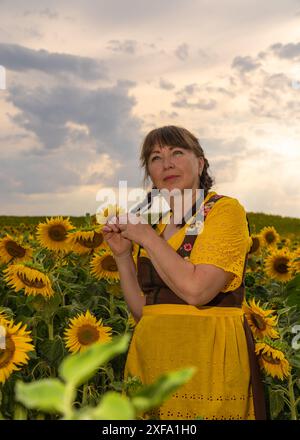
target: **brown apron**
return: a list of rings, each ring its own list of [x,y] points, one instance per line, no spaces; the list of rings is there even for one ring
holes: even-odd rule
[[[137,263],[137,276],[140,287],[146,297],[146,305],[163,304],[188,304],[171,290],[160,277],[149,258],[141,256],[139,248]],[[244,315],[244,327],[248,350],[251,376],[251,381],[253,396],[253,401],[256,420],[266,420],[266,410],[264,389],[257,357],[255,353],[255,342],[249,325]],[[248,257],[248,252],[245,258],[242,281],[241,285],[236,289],[225,293],[221,292],[208,303],[204,306],[231,307],[236,307],[241,308],[244,299],[245,291],[245,274]],[[185,235],[183,242],[176,252],[182,257],[188,257],[191,251],[193,245],[198,235]],[[208,200],[210,210],[215,202],[226,196],[214,195]],[[204,222],[209,209],[204,209]],[[248,218],[247,217],[248,230],[250,236],[250,230]],[[188,244],[192,245],[187,247],[188,251],[183,247]]]

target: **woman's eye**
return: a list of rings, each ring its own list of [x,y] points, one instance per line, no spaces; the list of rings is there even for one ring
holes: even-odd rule
[[[157,158],[161,158],[158,156],[154,156],[151,161],[153,161]]]
[[[173,153],[175,154],[180,153],[178,154],[183,154],[183,152],[179,150],[177,150]]]

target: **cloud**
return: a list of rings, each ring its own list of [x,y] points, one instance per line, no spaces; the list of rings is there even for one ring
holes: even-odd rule
[[[160,78],[159,87],[162,89],[167,90],[171,90],[175,88],[175,85],[167,80],[166,80],[162,78]]]
[[[215,109],[217,104],[216,100],[212,99],[208,99],[206,100],[200,99],[196,102],[188,102],[188,100],[184,97],[172,102],[172,105],[177,108],[194,109],[210,110]]]
[[[42,87],[27,89],[17,84],[9,88],[10,94],[8,99],[20,112],[10,118],[18,125],[35,134],[43,147],[49,150],[58,148],[71,139],[74,134],[73,124],[81,129],[75,129],[75,134],[96,143],[95,147],[99,153],[108,153],[114,156],[130,157],[136,155],[136,143],[140,127],[140,120],[132,115],[132,109],[136,102],[135,98],[128,95],[129,89],[135,85],[132,81],[118,81],[116,85],[106,88],[86,89],[70,85],[58,86],[50,88]]]
[[[39,15],[42,17],[46,17],[50,19],[57,19],[59,15],[58,14],[56,11],[54,11],[47,7],[47,8],[37,11],[29,10],[25,10],[23,14],[23,16]]]
[[[118,40],[110,40],[109,39],[107,48],[112,51],[115,52],[123,52],[129,54],[135,54],[137,49],[137,41],[133,40],[126,40],[122,41]]]
[[[296,43],[289,43],[287,44],[277,43],[270,46],[270,50],[276,55],[280,58],[291,59],[298,59],[300,56],[300,42]]]
[[[256,69],[260,66],[260,63],[254,60],[252,57],[248,56],[239,56],[235,57],[232,63],[232,67],[243,73],[252,71]]]
[[[182,44],[176,48],[175,53],[178,58],[182,61],[185,61],[188,57],[188,51],[189,49],[187,44],[185,43]]]
[[[93,80],[107,78],[106,68],[103,62],[91,58],[67,54],[61,53],[52,53],[43,49],[35,50],[15,44],[10,44],[0,43],[0,55],[1,63],[8,69],[21,72],[27,71],[32,69],[42,71],[48,74],[53,74],[57,75],[58,73],[71,74],[87,80]]]
[[[216,108],[217,102],[215,99],[204,96],[206,95],[204,88],[196,83],[188,84],[181,89],[175,93],[177,99],[170,104],[177,108],[191,109],[195,109],[210,110]]]

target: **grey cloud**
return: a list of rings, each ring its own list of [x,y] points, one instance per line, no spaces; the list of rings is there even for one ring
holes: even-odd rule
[[[199,91],[199,87],[196,83],[192,83],[185,86],[180,92],[180,93],[184,93],[189,95],[193,95],[196,91]]]
[[[175,88],[175,85],[167,80],[166,80],[162,78],[160,78],[159,87],[162,89],[167,90],[171,90]]]
[[[44,49],[36,50],[31,49],[15,44],[8,44],[0,43],[0,55],[1,63],[8,69],[21,72],[33,69],[42,71],[49,74],[68,73],[80,77],[83,79],[90,79],[92,80],[105,78],[107,77],[106,68],[102,62],[90,58],[61,53],[51,53]]]
[[[248,72],[257,69],[260,65],[260,63],[254,60],[252,57],[248,56],[238,56],[234,58],[234,59],[231,67],[235,68],[241,72],[242,73]]]
[[[160,111],[160,113],[161,117],[168,118],[172,119],[177,117],[178,116],[180,115],[176,112],[175,111],[171,112],[164,111]]]
[[[175,51],[176,56],[181,60],[183,61],[187,59],[188,57],[188,45],[185,43],[184,43],[177,47],[177,49]]]
[[[233,92],[229,90],[224,88],[225,87],[216,87],[208,86],[204,89],[209,93],[218,93],[229,96],[233,98],[236,96]]]
[[[23,16],[38,15],[46,17],[50,19],[54,19],[58,18],[58,13],[55,11],[54,11],[49,8],[45,8],[45,9],[37,11],[29,10],[25,10],[23,14]]]
[[[43,160],[28,153],[24,153],[12,159],[5,159],[1,160],[1,167],[3,171],[0,172],[1,180],[9,182],[4,188],[1,184],[1,193],[8,191],[10,192],[24,194],[51,193],[62,191],[67,191],[72,187],[80,184],[80,174],[68,167],[68,163],[58,159],[58,157],[48,157]]]
[[[187,108],[191,109],[193,108],[205,110],[211,110],[215,108],[216,108],[217,101],[213,99],[203,100],[199,99],[197,103],[192,103],[188,102],[186,98],[182,98],[178,100],[171,103],[174,107],[181,108]]]
[[[137,42],[134,40],[126,40],[122,41],[118,40],[110,40],[109,39],[107,48],[115,52],[123,52],[129,54],[135,54],[136,52],[137,46]]]
[[[285,44],[277,43],[270,46],[271,51],[277,55],[278,57],[288,59],[296,59],[300,57],[300,42],[298,43],[291,43]]]
[[[130,114],[136,101],[134,97],[128,97],[128,89],[134,86],[134,82],[126,81],[118,81],[116,85],[108,88],[100,88],[92,90],[79,88],[71,85],[59,86],[50,89],[39,87],[29,90],[21,86],[11,86],[9,99],[20,112],[16,115],[11,117],[16,124],[34,133],[40,141],[43,147],[49,150],[61,147],[72,135],[72,129],[68,124],[79,124],[88,128],[89,138],[94,141],[98,152],[106,152],[112,155],[118,155],[125,157],[129,157],[136,154],[136,143],[140,127],[140,120]]]
[[[211,98],[206,100],[201,92],[201,87],[196,83],[192,83],[185,86],[174,94],[177,96],[177,99],[171,103],[174,107],[179,108],[193,109],[193,108],[205,110],[210,110],[216,108],[217,103],[215,99]],[[192,103],[189,99],[193,98]],[[198,99],[195,101],[196,97]],[[204,94],[207,95],[207,93]]]

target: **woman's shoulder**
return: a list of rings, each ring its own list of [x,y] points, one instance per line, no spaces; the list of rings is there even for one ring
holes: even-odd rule
[[[222,194],[216,193],[217,196],[223,196],[221,197],[211,197],[205,205],[204,209],[205,213],[205,223],[208,227],[208,224],[213,224],[215,228],[217,223],[221,225],[228,223],[233,224],[243,223],[247,224],[247,214],[245,208],[239,199],[235,197],[226,194]]]
[[[210,207],[211,206],[214,210],[223,209],[226,207],[242,211],[246,211],[243,205],[240,201],[240,200],[235,197],[225,194],[218,193],[214,191],[213,191],[205,204],[205,205]]]

